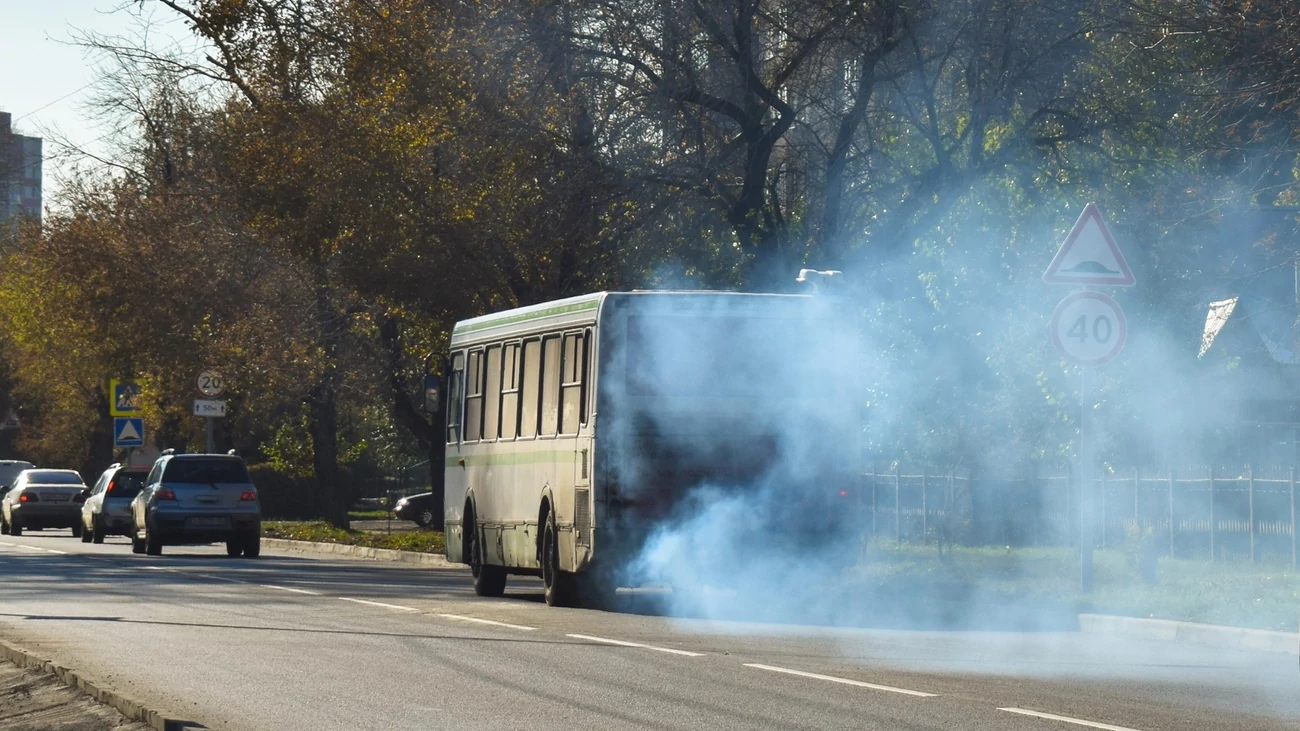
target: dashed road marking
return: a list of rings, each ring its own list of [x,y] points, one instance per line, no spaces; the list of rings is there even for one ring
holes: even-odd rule
[[[60,555],[65,555],[69,552],[52,549],[5,542],[0,542],[0,546],[10,547],[35,552],[42,552]]]
[[[260,584],[260,587],[301,594],[315,596],[321,596],[321,593],[309,590],[292,587],[280,586],[281,585]]]
[[[367,600],[343,597],[337,597],[341,600],[361,604],[411,612],[416,612],[420,611],[419,609],[405,606]]]
[[[645,644],[578,634],[566,634],[567,637],[583,640],[619,646],[638,648],[679,655],[691,657],[705,656],[705,653],[701,653],[661,647]]]
[[[1131,728],[1053,714],[1012,707],[997,708],[1001,711],[1050,720],[1107,731],[1138,731]]]
[[[461,615],[443,613],[438,615],[439,617],[482,624],[502,627],[519,630],[530,631],[538,629],[533,627],[467,616]]]
[[[882,691],[896,693],[918,697],[937,697],[937,694],[872,683],[785,668],[760,664],[746,663],[744,666],[768,671],[821,680]]]

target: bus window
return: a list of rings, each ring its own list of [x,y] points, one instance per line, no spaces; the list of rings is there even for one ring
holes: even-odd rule
[[[462,414],[465,359],[463,352],[458,352],[453,355],[446,407],[447,413],[447,443],[452,444],[458,443],[460,439],[460,427]]]
[[[522,400],[520,418],[520,437],[535,437],[538,432],[538,414],[541,362],[541,341],[532,339],[524,344],[522,374]]]
[[[500,432],[500,438],[505,439],[513,439],[518,435],[518,428],[520,376],[520,347],[518,343],[504,345],[503,351]]]
[[[580,332],[564,335],[561,389],[560,432],[564,434],[576,434],[582,418],[581,414],[583,377],[584,337]]]
[[[498,438],[501,381],[501,374],[502,348],[498,345],[488,347],[486,354],[486,365],[484,398],[485,402],[483,420],[484,432],[482,437],[486,440]]]
[[[559,415],[560,368],[561,362],[560,337],[554,336],[543,339],[543,360],[541,372],[542,385],[541,416],[541,435],[550,436],[557,435]]]
[[[589,327],[583,334],[582,349],[583,347],[581,380],[582,384],[581,393],[581,422],[585,425],[588,421],[588,415],[590,411],[590,386],[591,380],[589,376],[590,372],[590,358],[593,345],[592,338],[592,331]]]
[[[482,350],[469,353],[466,372],[467,390],[464,429],[464,441],[476,441],[480,439],[482,432],[483,386]]]

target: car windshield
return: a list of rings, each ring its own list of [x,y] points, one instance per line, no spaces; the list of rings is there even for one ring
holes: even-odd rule
[[[29,471],[26,476],[27,484],[56,485],[80,485],[84,483],[76,472],[71,472],[38,470],[36,471]]]
[[[143,487],[145,474],[137,472],[131,473],[122,472],[114,476],[110,483],[107,495],[114,498],[134,498]]]
[[[174,459],[167,464],[162,481],[171,482],[209,484],[218,483],[246,483],[250,482],[244,463],[238,459],[216,458],[212,459]]]

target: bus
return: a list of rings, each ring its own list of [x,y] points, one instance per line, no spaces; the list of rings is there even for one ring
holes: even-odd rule
[[[861,397],[856,384],[861,365],[854,305],[847,299],[823,296],[680,291],[598,292],[459,321],[453,329],[444,387],[446,403],[445,524],[448,560],[470,565],[477,595],[501,596],[509,574],[541,576],[548,605],[607,604],[616,588],[647,579],[627,573],[652,535],[683,519],[706,487],[710,495],[763,496],[763,528],[791,551],[819,551],[842,540],[860,476]]]

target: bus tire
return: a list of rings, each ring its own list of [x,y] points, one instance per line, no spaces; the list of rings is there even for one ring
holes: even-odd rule
[[[553,512],[548,511],[543,537],[542,554],[542,569],[546,603],[550,606],[578,606],[578,601],[576,576],[559,569],[558,532]]]
[[[474,588],[476,595],[487,597],[498,597],[503,596],[507,578],[504,567],[489,565],[484,559],[484,552],[481,533],[475,519],[466,521],[468,546],[467,557],[470,565]]]

